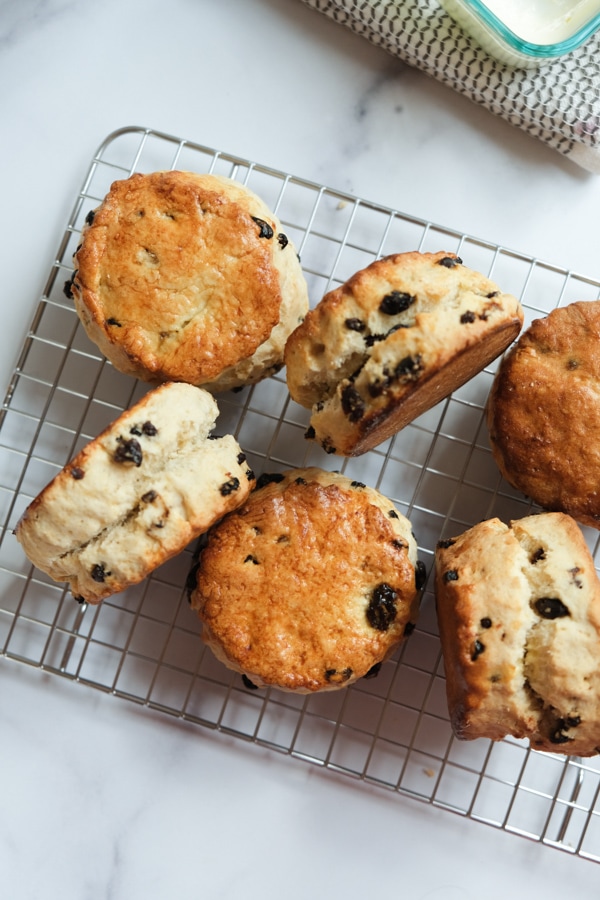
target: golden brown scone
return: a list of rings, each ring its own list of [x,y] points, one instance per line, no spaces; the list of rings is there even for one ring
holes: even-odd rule
[[[307,287],[294,246],[282,231],[281,223],[258,196],[238,182],[219,176],[177,171],[136,174],[114,183],[101,205],[88,215],[74,259],[75,271],[68,288],[87,334],[118,370],[149,382],[180,381],[220,391],[255,382],[282,367],[284,342],[308,309]]]
[[[186,384],[170,383],[156,388],[114,422],[78,454],[30,504],[16,527],[16,536],[31,561],[58,582],[68,582],[74,595],[93,604],[138,582],[205,531],[223,515],[245,501],[255,479],[238,444],[231,435],[212,436],[218,411],[214,398],[204,390]]]
[[[497,741],[508,735],[529,741],[533,749],[569,755],[589,756],[600,752],[600,588],[592,558],[578,525],[571,517],[561,513],[544,513],[512,521],[509,527],[496,519],[486,520],[453,539],[440,542],[436,551],[435,570],[436,605],[445,666],[447,695],[453,729],[460,739],[488,738]]]
[[[417,560],[417,546],[408,521],[381,493],[342,475],[311,467],[260,478],[254,491],[242,508],[226,517],[209,532],[206,548],[201,551],[191,602],[203,623],[203,638],[222,662],[233,670],[243,673],[256,686],[268,685],[301,694],[342,688],[366,675],[391,654],[414,627],[424,567]]]
[[[519,301],[484,276],[465,267],[455,254],[408,252],[382,258],[355,274],[344,284],[327,294],[289,338],[285,350],[288,387],[293,400],[312,411],[307,437],[317,440],[327,452],[348,456],[360,455],[386,440],[468,380],[506,349],[522,328],[523,314]]]
[[[503,360],[496,374],[488,402],[487,419],[493,456],[504,478],[512,485],[545,509],[565,512],[586,525],[600,529],[600,301],[575,302],[554,310],[546,317],[534,320]]]

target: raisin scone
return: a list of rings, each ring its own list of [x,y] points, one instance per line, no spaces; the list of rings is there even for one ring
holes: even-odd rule
[[[339,474],[311,467],[261,477],[246,504],[220,521],[209,533],[192,580],[191,603],[203,623],[203,639],[225,665],[243,674],[255,687],[272,686],[285,691],[307,693],[339,689],[376,670],[414,628],[425,568],[417,559],[417,545],[408,521],[380,492]]]
[[[534,320],[502,361],[494,380],[488,401],[487,420],[493,456],[504,478],[544,509],[564,512],[586,525],[600,529],[600,301],[580,301],[555,310],[545,317]]]
[[[285,351],[288,387],[293,400],[312,411],[307,437],[317,440],[326,451],[346,456],[360,455],[389,438],[475,375],[507,348],[523,326],[523,311],[517,298],[503,292],[485,276],[467,268],[455,254],[407,252],[380,258],[326,295],[289,337]]]
[[[441,541],[436,549],[435,570],[436,605],[445,667],[447,696],[453,730],[460,739],[488,738],[496,741],[508,736],[528,740],[533,749],[569,755],[590,756],[600,751],[600,585],[586,540],[574,519],[560,512],[547,512],[512,521],[509,527],[496,518],[482,522],[453,539]]]
[[[57,582],[68,582],[74,596],[93,604],[138,582],[179,551],[226,513],[243,503],[253,487],[254,476],[236,440],[230,435],[212,436],[218,411],[216,402],[208,391],[186,384],[168,383],[151,391],[87,445],[60,472],[30,504],[17,525],[16,536],[31,561]]]
[[[149,382],[180,381],[221,391],[256,382],[281,368],[285,341],[309,308],[307,287],[296,252],[278,220],[261,198],[243,184],[221,176],[178,171],[137,174],[114,183],[100,206],[88,214],[74,258],[75,271],[64,289],[71,295],[86,333],[118,370]]]

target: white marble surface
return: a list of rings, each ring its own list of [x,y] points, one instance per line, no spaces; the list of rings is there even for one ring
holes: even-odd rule
[[[306,8],[299,0],[172,0],[167,5],[154,0],[3,0],[0,4],[0,170],[2,174],[2,327],[0,331],[0,381],[6,385],[91,153],[108,132],[128,124],[149,126],[232,152],[490,240],[592,276],[600,277],[597,238],[600,178],[588,175],[545,147]],[[595,896],[600,872],[597,865],[225,737],[183,723],[6,659],[0,659],[0,879],[2,895],[20,900],[82,900],[161,897],[262,898],[357,897],[399,893],[414,900],[465,900],[476,897]]]

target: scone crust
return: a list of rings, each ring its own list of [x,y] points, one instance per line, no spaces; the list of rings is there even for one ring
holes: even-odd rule
[[[534,320],[503,360],[495,377],[488,403],[487,419],[492,452],[502,474],[507,481],[545,509],[565,512],[584,524],[600,529],[600,301],[584,301],[556,309],[546,317]]]
[[[509,527],[497,519],[486,520],[453,539],[441,542],[436,551],[435,568],[436,605],[445,667],[447,695],[452,727],[460,739],[487,738],[498,741],[508,735],[529,741],[533,749],[562,754],[588,756],[598,753],[600,746],[600,680],[597,663],[600,646],[600,587],[592,558],[580,528],[572,518],[562,513],[543,513],[511,522]]]
[[[351,277],[346,283],[328,293],[289,337],[285,353],[288,387],[293,400],[312,410],[309,433],[329,452],[347,456],[359,455],[380,444],[464,383],[505,350],[520,331],[524,315],[519,301],[481,274],[467,268],[455,254],[407,252],[381,258]]]
[[[74,256],[75,271],[71,291],[78,314],[88,335],[119,370],[150,382],[180,381],[222,390],[259,380],[282,366],[284,341],[308,308],[307,288],[294,247],[282,231],[281,223],[258,196],[238,182],[219,176],[176,171],[134,175],[114,183],[101,205],[93,212],[83,229],[82,241]]]
[[[151,391],[84,447],[27,507],[16,528],[16,536],[31,561],[58,582],[67,582],[74,596],[95,604],[143,579],[229,511],[245,501],[254,483],[254,476],[239,446],[231,434],[210,438],[218,412],[214,398],[205,390],[181,383],[168,383]]]
[[[212,528],[200,557],[196,587],[191,600],[203,623],[203,638],[227,666],[246,675],[257,686],[268,685],[300,693],[337,689],[351,684],[393,653],[415,622],[419,595],[416,584],[416,543],[407,520],[377,491],[337,474],[314,468],[292,470],[253,492],[245,505]],[[386,597],[393,595],[394,614],[383,609]],[[374,627],[367,616],[369,607],[381,626]]]

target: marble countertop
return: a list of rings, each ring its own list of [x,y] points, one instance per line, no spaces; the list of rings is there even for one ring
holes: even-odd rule
[[[0,382],[7,384],[90,157],[106,135],[125,125],[148,126],[242,156],[599,279],[597,240],[600,182],[543,145],[294,0],[173,0],[167,5],[154,0],[25,0],[0,5],[0,159],[3,178],[1,228],[3,324],[0,333]],[[186,723],[5,658],[0,658],[0,878],[4,895],[19,900],[74,900],[158,898],[301,898],[333,895],[349,898],[399,892],[413,900],[458,900],[545,895],[593,896],[600,872],[595,864],[230,737]]]

